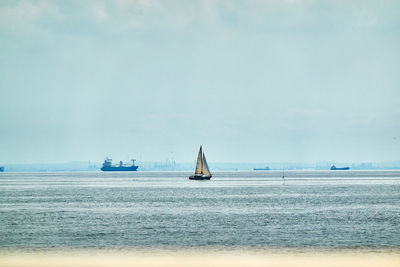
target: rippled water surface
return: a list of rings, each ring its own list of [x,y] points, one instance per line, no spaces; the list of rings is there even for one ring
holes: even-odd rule
[[[191,173],[175,172],[137,172],[103,173],[92,172],[82,173],[0,173],[0,248],[117,248],[210,247],[309,248],[400,248],[400,171],[287,171],[284,185],[280,172],[264,172],[229,172],[215,173],[211,181],[194,181],[186,179]]]

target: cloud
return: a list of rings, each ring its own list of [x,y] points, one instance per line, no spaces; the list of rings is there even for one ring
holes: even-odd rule
[[[35,22],[41,15],[44,9],[43,4],[35,4],[29,1],[17,1],[12,4],[6,5],[4,4],[0,6],[0,34],[4,35],[5,34],[9,35],[13,34],[20,34],[28,31],[32,29]]]
[[[386,7],[399,6],[398,3],[389,1],[382,3],[358,1],[345,2],[341,1],[221,1],[200,0],[196,1],[127,0],[109,1],[105,0],[91,1],[79,1],[75,0],[65,1],[55,1],[41,0],[35,1],[22,0],[0,5],[0,34],[22,34],[32,31],[46,30],[61,34],[114,35],[149,31],[158,32],[162,31],[188,33],[198,32],[202,33],[206,32],[239,31],[247,32],[310,31],[348,31],[355,28],[360,28],[376,27],[388,21],[399,20],[393,12],[388,12]]]

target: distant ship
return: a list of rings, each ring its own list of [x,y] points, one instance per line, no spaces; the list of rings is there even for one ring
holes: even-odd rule
[[[270,170],[270,168],[271,167],[267,166],[264,168],[253,168],[254,171],[261,171],[266,170]]]
[[[194,180],[209,180],[212,176],[212,174],[210,173],[208,165],[206,160],[205,155],[202,151],[202,146],[200,146],[200,149],[198,154],[195,172],[195,174],[189,177],[189,179]]]
[[[135,159],[132,159],[132,165],[126,164],[125,164],[121,161],[120,160],[119,165],[112,165],[112,159],[106,158],[101,169],[103,171],[137,171],[138,167],[138,166],[135,165]]]
[[[332,165],[330,169],[331,170],[349,170],[350,168],[351,167],[346,167],[338,168],[334,165]]]
[[[4,167],[2,166],[0,166],[0,172],[4,172]]]

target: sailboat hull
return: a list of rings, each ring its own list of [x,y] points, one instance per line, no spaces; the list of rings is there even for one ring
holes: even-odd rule
[[[211,180],[209,179],[213,176],[199,176],[193,175],[188,178],[191,180]]]

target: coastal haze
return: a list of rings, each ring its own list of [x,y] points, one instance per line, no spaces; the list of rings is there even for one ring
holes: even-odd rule
[[[399,1],[323,1],[186,1],[166,1],[0,1],[0,164],[21,163],[55,163],[75,161],[101,162],[107,155],[116,160],[135,158],[145,161],[158,161],[173,157],[177,162],[192,162],[201,143],[205,149],[210,165],[214,162],[314,162],[322,161],[375,162],[399,160],[400,142],[400,82],[398,72],[400,66]]]

